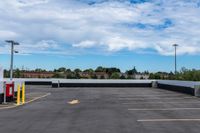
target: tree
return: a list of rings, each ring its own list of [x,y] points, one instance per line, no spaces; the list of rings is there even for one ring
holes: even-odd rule
[[[71,69],[66,69],[66,73],[71,73],[72,72]]]
[[[145,71],[142,73],[146,74],[149,74],[149,71]]]
[[[90,77],[93,79],[97,79],[98,78],[96,74],[94,74]]]
[[[14,72],[13,74],[15,78],[20,78],[21,77],[21,73],[19,69],[17,68]]]
[[[149,79],[161,79],[161,77],[160,73],[151,73],[149,77]]]
[[[120,79],[126,79],[126,78],[123,74],[122,76],[121,74]]]
[[[61,67],[56,71],[61,72],[65,72],[66,70],[66,68],[62,67]]]
[[[168,78],[170,80],[174,80],[175,78],[175,74],[174,76],[173,72],[170,72]]]
[[[120,76],[118,72],[114,72],[114,74],[113,72],[110,78],[113,79],[120,79]]]
[[[128,74],[127,79],[131,79],[133,78],[129,75]]]
[[[106,78],[102,75],[101,74],[100,79],[104,79]]]
[[[33,71],[38,72],[46,72],[46,70],[39,68],[37,68]]]
[[[4,70],[4,77],[7,78],[9,77],[9,71],[5,69]]]
[[[53,78],[60,78],[60,74],[56,73],[53,75]]]
[[[80,79],[81,77],[80,76],[80,72],[83,72],[79,69],[75,69],[74,71],[76,80],[77,79]]]
[[[132,71],[133,74],[137,74],[138,73],[135,67],[135,65]]]
[[[121,72],[120,69],[114,67],[112,68],[108,68],[106,69],[106,73],[109,73],[107,74],[112,75],[114,73],[120,73]]]
[[[96,68],[95,72],[104,72],[105,69],[101,66],[100,66]]]
[[[94,70],[90,68],[91,69],[87,69],[82,72],[85,72],[92,74],[94,71]]]
[[[129,75],[133,75],[138,73],[138,72],[135,67],[133,69],[129,70],[128,70],[125,72]]]
[[[77,69],[74,70],[75,73],[78,73],[83,72],[81,70],[77,68]]]

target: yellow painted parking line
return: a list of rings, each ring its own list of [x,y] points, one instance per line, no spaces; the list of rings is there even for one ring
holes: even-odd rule
[[[18,106],[16,105],[12,105],[12,106],[0,107],[0,110],[6,109],[10,109]]]
[[[5,104],[0,104],[0,107],[10,106],[9,105]]]
[[[11,106],[1,107],[0,105],[0,110],[6,109],[10,109],[13,108],[27,104],[37,100],[48,96],[52,94],[50,93],[48,93],[42,96],[37,97],[24,103],[25,104],[21,104],[19,105],[15,104]]]
[[[200,119],[142,119],[140,120],[136,120],[139,122],[185,122],[198,121],[200,122]]]
[[[200,110],[200,108],[153,108],[155,109],[151,108],[135,108],[131,109],[127,109],[130,111],[167,111],[170,110],[168,111],[173,110]]]
[[[30,103],[37,100],[48,96],[52,94],[50,93],[48,93],[42,96],[38,97],[37,97],[33,99],[26,102],[25,103],[25,104]]]

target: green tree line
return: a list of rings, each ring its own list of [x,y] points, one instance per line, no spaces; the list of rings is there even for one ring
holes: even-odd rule
[[[142,74],[149,75],[149,79],[154,79],[173,80],[177,80],[196,81],[200,81],[200,70],[194,69],[189,69],[183,68],[179,71],[178,71],[176,75],[172,72],[161,72],[151,73],[147,71],[141,72],[138,71],[135,67],[132,69],[128,70],[124,73],[122,73],[120,69],[115,67],[113,67],[109,68],[100,66],[95,69],[91,69],[91,68],[83,70],[77,68],[77,69],[72,70],[68,68],[62,67],[49,71],[44,69],[38,68],[34,70],[26,70],[14,69],[13,76],[15,78],[24,78],[22,74],[24,72],[33,72],[42,73],[47,72],[53,73],[52,79],[53,78],[58,78],[77,79],[84,78],[97,79],[98,77],[97,73],[102,73],[107,75],[109,79],[133,79],[132,75],[138,74]],[[8,70],[4,70],[4,76],[5,78],[9,78],[10,74],[10,71]],[[106,77],[102,76],[99,78],[103,79]],[[84,77],[84,73],[88,74]],[[81,75],[82,72],[82,77]]]

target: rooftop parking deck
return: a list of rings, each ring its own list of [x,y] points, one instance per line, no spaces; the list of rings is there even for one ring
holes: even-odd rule
[[[0,118],[1,122],[0,127],[0,132],[4,132],[11,133],[11,132],[20,133],[24,132],[29,133],[43,132],[46,133],[64,132],[71,133],[105,133],[103,132],[112,133],[131,133],[136,132],[147,133],[160,133],[177,132],[186,133],[190,132],[194,133],[198,133],[200,129],[200,99],[190,95],[161,89],[144,87],[136,88],[138,87],[128,87],[124,88],[118,87],[117,88],[113,87],[89,87],[51,88],[51,86],[27,86],[27,93],[50,93],[52,94],[25,105],[10,109],[0,109]],[[68,102],[75,99],[79,99],[80,103],[72,105],[68,104]]]

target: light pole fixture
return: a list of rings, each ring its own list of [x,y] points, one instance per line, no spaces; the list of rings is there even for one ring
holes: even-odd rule
[[[13,55],[14,57],[14,53],[18,53],[19,52],[14,50],[14,45],[19,45],[19,43],[12,40],[6,40],[6,42],[11,44],[11,57],[10,70],[10,80],[12,80],[13,76],[13,57],[14,59]]]
[[[177,50],[178,44],[173,44],[173,45],[175,49],[175,76],[177,73]]]

